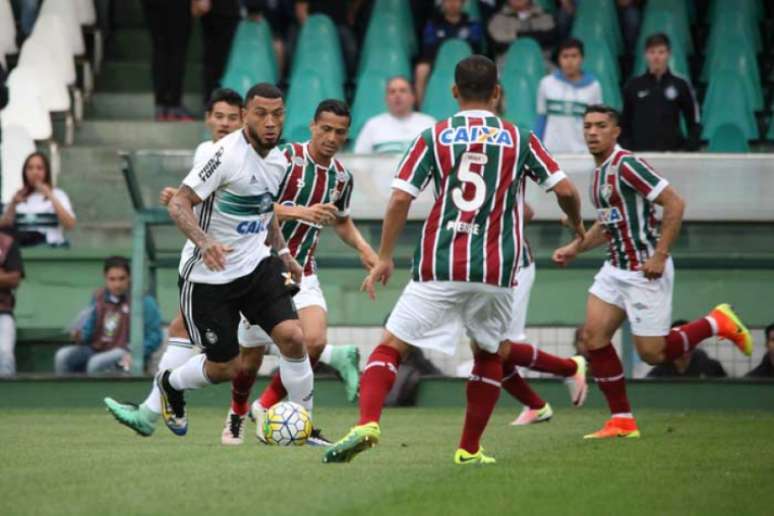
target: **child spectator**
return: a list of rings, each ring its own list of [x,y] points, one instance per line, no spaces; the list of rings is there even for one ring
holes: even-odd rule
[[[114,255],[106,259],[103,267],[105,286],[96,290],[82,323],[73,336],[77,344],[60,348],[55,355],[55,370],[57,374],[85,372],[91,375],[113,371],[120,369],[128,370],[131,363],[131,356],[129,351],[131,314],[130,309],[130,268],[128,259]],[[144,299],[143,305],[144,335],[144,353],[145,363],[162,342],[161,317],[158,306],[154,298],[148,295]]]
[[[39,152],[32,152],[24,162],[22,173],[23,186],[8,204],[0,220],[0,227],[15,227],[20,246],[32,246],[40,244],[47,244],[51,246],[62,246],[67,245],[63,230],[71,230],[77,223],[69,198],[65,192],[52,186],[50,165],[47,157]]]
[[[15,320],[13,316],[13,311],[15,303],[14,291],[19,285],[24,275],[24,269],[19,246],[15,239],[5,231],[0,231],[0,377],[13,376],[16,372],[14,352],[15,348],[16,332]]]

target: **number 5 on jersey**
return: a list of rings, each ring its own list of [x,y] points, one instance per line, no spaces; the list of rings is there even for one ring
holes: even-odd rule
[[[462,212],[476,211],[482,206],[486,198],[486,184],[482,176],[471,170],[471,166],[475,164],[485,166],[488,161],[487,154],[472,152],[466,152],[462,154],[457,172],[458,178],[464,185],[455,188],[452,192],[452,199],[457,208]],[[471,184],[474,190],[473,198],[469,200],[464,199],[463,193],[465,184]]]

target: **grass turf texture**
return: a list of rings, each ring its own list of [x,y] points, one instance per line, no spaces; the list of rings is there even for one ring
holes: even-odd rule
[[[285,448],[261,446],[253,442],[254,425],[249,424],[246,445],[226,448],[218,444],[225,410],[193,406],[188,437],[176,438],[161,423],[153,437],[141,439],[98,408],[61,410],[5,409],[0,420],[0,514],[232,514],[245,511],[275,515],[334,514],[507,514],[511,513],[636,514],[696,513],[707,514],[769,514],[774,498],[769,480],[774,474],[774,414],[759,411],[719,412],[684,412],[645,410],[637,412],[643,436],[641,440],[582,441],[582,434],[600,427],[606,413],[595,409],[559,409],[552,422],[519,429],[508,425],[516,412],[502,409],[495,412],[483,444],[499,463],[489,466],[454,466],[452,462],[464,412],[459,408],[388,409],[383,420],[383,443],[348,464],[323,465],[319,447]],[[320,408],[316,421],[331,439],[340,437],[356,417],[356,409]]]

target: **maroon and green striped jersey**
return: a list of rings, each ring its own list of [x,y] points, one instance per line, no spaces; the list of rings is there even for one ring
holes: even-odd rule
[[[602,225],[608,240],[608,254],[611,265],[621,269],[636,271],[654,252],[659,236],[659,224],[655,215],[654,201],[668,185],[668,181],[661,177],[643,160],[634,156],[631,152],[616,146],[611,155],[598,167],[594,170],[591,185],[591,200],[597,210],[597,219]]]
[[[334,203],[339,211],[339,216],[345,217],[349,215],[351,197],[353,186],[352,174],[337,160],[333,159],[328,167],[316,164],[308,152],[308,144],[292,143],[281,147],[289,162],[289,166],[279,192],[277,203],[287,206],[310,206],[321,203]],[[281,224],[281,229],[291,254],[303,268],[305,275],[315,274],[317,270],[314,253],[318,243],[321,226],[300,220],[286,220]]]
[[[534,134],[485,111],[464,111],[426,130],[414,141],[399,165],[392,187],[416,196],[432,181],[435,201],[424,224],[415,253],[412,273],[414,281],[456,281],[477,282],[506,287],[513,286],[522,249],[524,189],[527,176],[547,190],[553,188],[565,175]]]

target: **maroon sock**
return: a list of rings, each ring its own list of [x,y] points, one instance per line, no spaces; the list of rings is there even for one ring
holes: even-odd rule
[[[249,410],[249,406],[248,402],[251,390],[256,378],[255,374],[251,372],[247,372],[243,370],[239,370],[232,381],[232,397],[231,408],[233,412],[241,416],[246,415]]]
[[[264,390],[260,397],[259,402],[261,406],[267,409],[286,398],[287,392],[281,380],[280,373],[276,372],[272,377],[270,383]],[[310,356],[311,367],[313,368],[317,365],[319,358],[314,358]]]
[[[503,363],[503,377],[501,387],[524,405],[532,409],[540,409],[544,407],[546,403],[528,384],[520,374],[516,368],[507,363]],[[510,373],[506,373],[510,368]]]
[[[665,339],[666,343],[665,350],[665,361],[670,362],[686,354],[695,348],[699,343],[713,335],[713,327],[705,317],[672,329]]]
[[[379,422],[385,399],[393,386],[400,363],[400,353],[396,349],[380,343],[374,350],[369,357],[361,378],[360,389],[360,414],[359,425],[371,422]]]
[[[539,350],[536,346],[526,343],[511,343],[511,347],[507,362],[541,372],[551,373],[559,376],[568,377],[574,375],[577,370],[577,366],[576,362],[568,358],[562,358]]]
[[[479,351],[474,358],[474,366],[466,386],[467,405],[464,425],[459,447],[470,453],[477,453],[480,447],[480,439],[482,435],[499,397],[501,388],[500,382],[503,374],[502,360],[498,355]]]
[[[631,407],[627,397],[623,369],[622,364],[612,343],[602,348],[594,350],[589,350],[590,362],[592,373],[600,389],[606,398],[612,414],[631,413]]]

